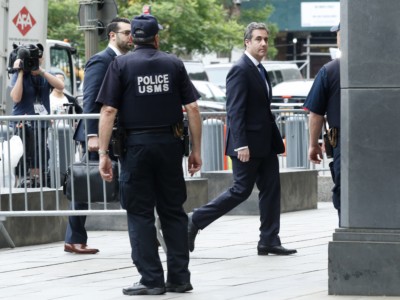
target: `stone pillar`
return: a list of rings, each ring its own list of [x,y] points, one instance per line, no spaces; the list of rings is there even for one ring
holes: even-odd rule
[[[400,0],[341,0],[341,46],[342,50],[341,69],[341,133],[342,153],[341,160],[342,188],[341,192],[342,228],[337,229],[329,246],[329,294],[346,295],[376,295],[399,296],[400,292],[400,69]]]

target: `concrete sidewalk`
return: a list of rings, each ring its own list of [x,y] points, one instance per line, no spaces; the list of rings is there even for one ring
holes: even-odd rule
[[[312,299],[344,299],[380,299],[385,297],[333,296],[327,296],[328,284],[327,266],[328,262],[328,243],[337,224],[337,215],[331,203],[319,203],[319,209],[281,214],[281,238],[284,246],[297,249],[298,253],[292,256],[258,256],[256,250],[259,221],[258,216],[224,216],[202,231],[196,240],[196,249],[191,255],[190,269],[192,273],[193,292],[182,294],[169,293],[159,296],[133,296],[134,299],[186,299],[190,300],[258,299],[263,300]],[[122,293],[122,288],[138,281],[139,277],[130,257],[130,247],[127,232],[93,231],[89,233],[89,245],[100,248],[100,253],[93,255],[80,255],[70,254],[63,251],[63,242],[10,249],[0,249],[0,299],[41,299],[72,299],[76,300],[85,299],[128,299]],[[161,258],[165,263],[165,256],[160,247]],[[392,299],[400,299],[400,297],[386,297]]]

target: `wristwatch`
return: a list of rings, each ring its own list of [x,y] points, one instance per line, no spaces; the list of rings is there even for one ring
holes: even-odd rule
[[[110,150],[98,150],[98,154],[101,155],[108,155],[109,151]]]

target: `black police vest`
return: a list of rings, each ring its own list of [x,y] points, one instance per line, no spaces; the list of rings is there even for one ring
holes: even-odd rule
[[[175,56],[162,52],[152,48],[142,48],[133,53],[121,69],[122,77],[125,81],[124,87],[125,87],[124,95],[118,112],[119,122],[120,126],[128,129],[156,127],[171,125],[183,120],[182,101],[179,85],[182,81],[179,68],[182,64]]]
[[[340,59],[335,59],[325,65],[326,70],[327,74],[329,93],[328,105],[327,110],[327,118],[329,126],[332,127],[340,128],[340,101],[341,97],[340,82]]]

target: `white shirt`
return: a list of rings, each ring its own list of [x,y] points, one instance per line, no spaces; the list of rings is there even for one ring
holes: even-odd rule
[[[65,95],[63,95],[63,98],[61,98],[56,97],[52,94],[50,94],[50,114],[62,114],[67,113],[68,109],[68,106],[63,106],[63,104],[65,104],[70,103]]]
[[[122,55],[122,53],[115,47],[111,44],[108,44],[108,47],[112,49],[116,54],[118,56]]]

